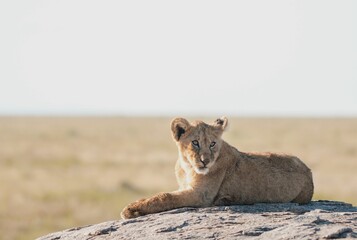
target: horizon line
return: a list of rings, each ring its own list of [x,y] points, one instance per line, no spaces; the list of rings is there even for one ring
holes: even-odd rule
[[[184,113],[180,112],[176,113],[137,113],[94,113],[89,113],[0,113],[0,118],[17,117],[50,117],[57,118],[65,117],[63,118],[80,117],[124,117],[131,118],[129,117],[146,118],[166,118],[182,116],[189,117],[219,117],[223,116],[235,118],[302,118],[306,118],[317,119],[321,118],[330,119],[337,118],[341,119],[346,118],[357,118],[357,114],[300,114],[288,113],[284,114],[280,113],[270,113],[272,114],[264,113],[246,113],[238,114],[228,113],[224,114],[206,113]]]

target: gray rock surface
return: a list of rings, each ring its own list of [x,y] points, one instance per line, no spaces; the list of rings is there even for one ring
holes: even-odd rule
[[[242,205],[202,208],[183,208],[127,220],[110,221],[94,225],[74,228],[54,233],[38,238],[40,240],[77,239],[157,239],[271,239],[324,239],[347,238],[357,238],[357,207],[342,202],[322,201],[314,201],[306,205],[300,205],[292,203],[280,204],[266,204]]]

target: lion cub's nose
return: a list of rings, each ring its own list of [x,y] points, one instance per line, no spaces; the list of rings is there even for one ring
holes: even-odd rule
[[[202,156],[201,155],[200,160],[205,166],[209,163],[209,158]]]

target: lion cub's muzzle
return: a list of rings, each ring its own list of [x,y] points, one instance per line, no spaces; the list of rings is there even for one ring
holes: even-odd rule
[[[201,163],[203,164],[203,168],[207,167],[207,166],[211,161],[210,156],[208,155],[201,155],[199,159],[200,163]]]

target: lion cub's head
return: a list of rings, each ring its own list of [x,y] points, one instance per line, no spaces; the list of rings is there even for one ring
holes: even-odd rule
[[[221,138],[223,132],[227,126],[228,122],[227,118],[222,117],[216,120],[213,124],[207,124],[201,121],[196,121],[190,124],[185,118],[177,118],[172,121],[171,128],[173,137],[177,144],[179,151],[183,158],[186,164],[190,164],[197,174],[207,174],[210,168],[214,165],[216,160],[219,155],[223,140]]]

